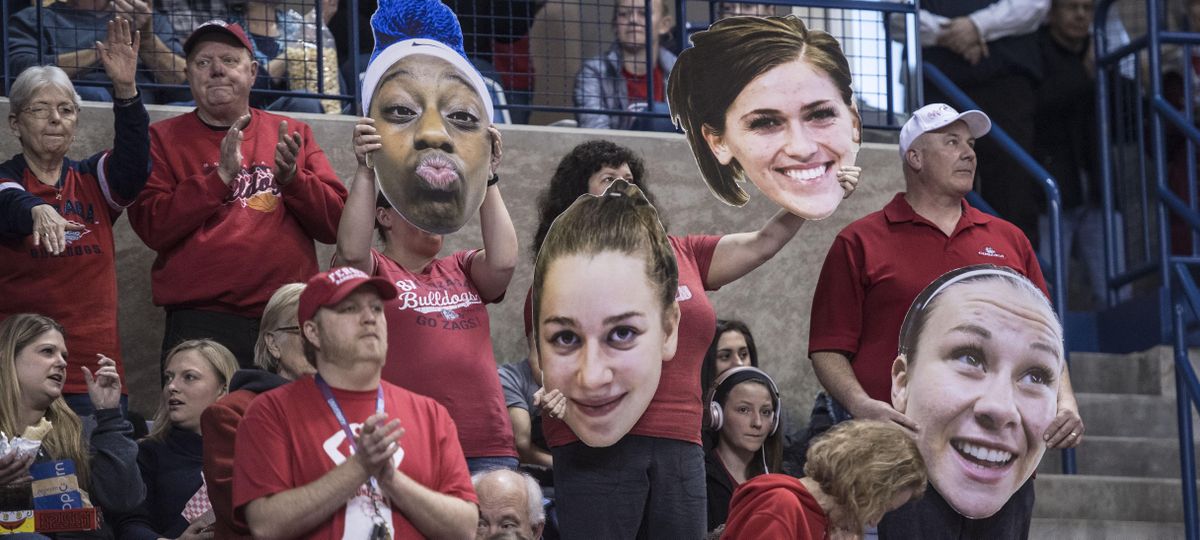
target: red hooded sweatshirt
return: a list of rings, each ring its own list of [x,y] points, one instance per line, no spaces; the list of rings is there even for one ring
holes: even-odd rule
[[[720,539],[809,540],[819,540],[826,537],[828,518],[815,499],[797,479],[783,474],[765,474],[751,479],[738,487],[732,497],[729,516]]]

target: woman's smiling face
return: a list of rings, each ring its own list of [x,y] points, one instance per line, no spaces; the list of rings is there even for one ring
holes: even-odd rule
[[[411,55],[396,62],[384,75],[372,100],[370,113],[382,139],[382,148],[374,157],[374,165],[382,192],[403,217],[422,230],[439,235],[457,231],[479,208],[483,200],[489,175],[492,143],[484,104],[465,75],[446,60],[426,55]]]
[[[566,255],[549,264],[539,300],[541,304],[538,334],[540,359],[547,390],[559,389],[569,399],[565,420],[574,433],[587,445],[595,447],[610,446],[622,438],[638,421],[650,403],[657,389],[663,362],[674,357],[679,308],[674,304],[664,311],[658,291],[646,276],[646,259],[613,251],[604,251],[594,255]]]
[[[936,299],[910,359],[899,358],[893,369],[893,405],[919,425],[918,446],[927,464],[931,483],[958,512],[970,518],[985,518],[997,512],[1034,472],[1046,448],[1042,435],[1054,418],[1063,361],[1061,328],[1045,300],[1033,297],[1035,293],[1003,280],[995,279],[952,285]]]
[[[777,66],[752,80],[726,110],[724,130],[718,133],[705,125],[704,134],[711,150],[721,165],[738,165],[759,190],[784,209],[806,219],[820,219],[831,215],[844,196],[837,177],[840,167],[855,164],[858,114],[849,108],[831,78],[802,58],[797,59]]]

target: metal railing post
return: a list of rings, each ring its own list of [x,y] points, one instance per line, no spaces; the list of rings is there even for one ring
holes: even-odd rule
[[[1188,374],[1184,364],[1189,362],[1184,336],[1185,331],[1183,309],[1182,305],[1174,304],[1173,324],[1175,332],[1175,369],[1180,460],[1185,532],[1188,540],[1200,540],[1200,524],[1197,513],[1196,475],[1192,418],[1192,397],[1186,381]]]

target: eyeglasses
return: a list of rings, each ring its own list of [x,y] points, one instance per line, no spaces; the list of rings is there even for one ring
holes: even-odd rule
[[[301,330],[299,326],[286,326],[280,327],[271,332],[281,332],[295,334],[300,334]]]
[[[23,112],[29,113],[33,117],[40,120],[44,120],[50,118],[52,111],[56,110],[60,118],[75,118],[79,109],[73,105],[65,104],[61,104],[56,107],[52,107],[47,105],[36,105],[24,108]]]

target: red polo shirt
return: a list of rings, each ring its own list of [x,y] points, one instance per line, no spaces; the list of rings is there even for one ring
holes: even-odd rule
[[[1047,288],[1034,252],[1026,236],[1011,223],[976,210],[963,200],[963,214],[949,237],[930,221],[917,215],[900,192],[883,210],[872,213],[847,226],[835,239],[825,260],[813,299],[810,323],[809,352],[834,351],[848,355],[857,379],[871,398],[890,403],[891,366],[897,354],[899,333],[905,314],[920,291],[939,276],[953,269],[976,264],[991,264],[1010,267],[1026,276],[1045,293]]]

